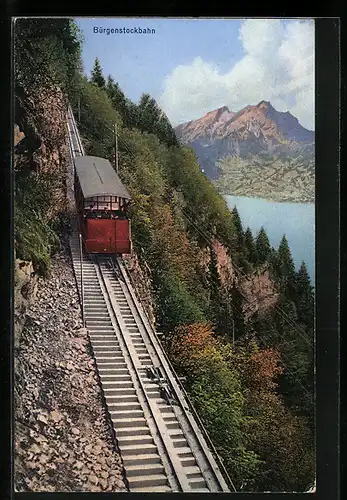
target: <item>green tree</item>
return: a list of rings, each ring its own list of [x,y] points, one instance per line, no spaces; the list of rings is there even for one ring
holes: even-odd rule
[[[184,324],[188,324],[205,320],[203,312],[197,304],[193,295],[188,291],[186,286],[183,281],[178,278],[172,271],[168,270],[164,271],[159,270],[154,276],[154,283],[156,287],[156,304],[158,321],[162,328],[169,331],[175,327]]]
[[[269,258],[271,254],[271,249],[269,239],[266,232],[262,226],[256,238],[256,245],[257,259],[260,264],[265,263]]]
[[[221,311],[220,304],[220,296],[221,283],[217,267],[217,260],[214,252],[212,248],[210,248],[209,278],[210,294],[210,304],[209,308],[210,318],[216,326],[219,320]]]
[[[104,89],[106,88],[106,84],[105,79],[103,75],[102,70],[99,59],[96,57],[91,73],[91,82],[98,86],[99,88]]]
[[[120,113],[124,122],[126,121],[127,117],[127,101],[124,94],[120,88],[118,83],[116,83],[111,75],[108,75],[106,85],[106,90],[107,94],[116,110]]]
[[[236,204],[232,210],[232,214],[234,222],[234,225],[238,235],[240,242],[241,242],[244,235],[243,227],[242,224],[241,219],[238,212]]]
[[[309,432],[304,418],[298,417],[286,408],[278,394],[278,379],[283,370],[280,352],[276,349],[266,347],[260,348],[254,338],[238,344],[236,352],[232,353],[228,361],[230,365],[240,373],[245,403],[244,411],[247,416],[244,430],[247,448],[253,450],[262,462],[259,469],[253,491],[305,491],[314,474],[314,460],[313,439]]]
[[[251,448],[263,462],[258,473],[255,491],[292,492],[304,492],[313,480],[315,472],[315,456],[312,441],[312,437],[309,433],[304,419],[297,417],[287,410],[275,394],[269,393],[253,393],[248,402],[249,406],[252,410],[250,421],[247,431],[247,446]]]
[[[295,296],[295,266],[291,254],[289,246],[287,239],[285,235],[283,235],[278,249],[277,256],[277,273],[281,288],[289,300],[294,300]]]
[[[77,75],[82,71],[81,49],[82,45],[82,34],[74,21],[69,19],[24,18],[17,18],[14,24],[14,61],[15,95],[17,88],[23,88],[26,93],[37,87],[44,88],[49,87],[52,91],[54,86],[58,86],[63,92],[73,93]]]
[[[144,93],[141,97],[138,107],[139,118],[138,127],[143,131],[157,135],[160,141],[170,146],[178,146],[176,135],[166,115],[160,108],[157,103],[148,93]]]
[[[250,262],[255,263],[257,258],[256,251],[256,247],[252,233],[249,227],[248,226],[245,232],[245,238],[244,243],[245,241],[246,252],[247,258]]]
[[[280,243],[278,251],[278,256],[280,260],[280,264],[282,268],[282,273],[286,275],[287,276],[293,276],[295,273],[295,268],[294,264],[289,247],[288,241],[285,235],[283,235],[283,236]]]
[[[188,389],[199,415],[207,429],[237,489],[241,487],[253,489],[261,462],[253,451],[246,445],[247,437],[244,432],[247,419],[244,411],[245,407],[245,398],[241,381],[241,373],[236,362],[238,358],[228,345],[224,345],[215,338],[210,325],[196,323],[175,329],[168,339],[168,350],[178,371],[187,377]]]
[[[247,328],[243,312],[244,298],[238,287],[235,284],[229,291],[229,296],[231,300],[232,309],[233,313],[232,317],[233,319],[232,323],[232,327],[234,331],[234,335],[235,339],[239,339],[245,336],[247,332]]]
[[[139,128],[140,119],[139,115],[140,115],[138,106],[134,103],[129,100],[127,100],[126,113],[125,124],[129,129]]]
[[[138,106],[139,113],[140,119],[139,125],[140,129],[149,133],[154,133],[155,129],[155,125],[159,118],[159,111],[156,103],[154,99],[147,93],[143,93],[140,98]]]
[[[194,381],[191,386],[190,393],[195,406],[227,468],[237,489],[241,487],[253,489],[261,463],[258,456],[247,444],[247,438],[244,432],[244,422],[247,418],[244,413],[244,399],[240,382],[240,374],[224,361],[222,352],[213,347],[203,351],[196,362]]]
[[[106,91],[84,78],[82,81],[80,95],[80,114],[81,118],[79,130],[82,136],[87,154],[108,158],[112,161],[114,153],[114,123],[121,125],[121,119],[120,114],[116,111],[107,95]]]
[[[295,299],[299,320],[307,326],[313,328],[314,318],[314,294],[313,289],[309,275],[307,269],[305,262],[302,262],[299,270],[296,275],[296,297]]]

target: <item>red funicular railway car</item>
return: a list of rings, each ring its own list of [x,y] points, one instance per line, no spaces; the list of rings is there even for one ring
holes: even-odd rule
[[[75,158],[75,189],[76,207],[78,212],[80,229],[82,233],[87,250],[91,253],[126,254],[131,253],[131,229],[128,217],[128,207],[131,197],[109,161],[106,159],[93,156],[82,156]]]

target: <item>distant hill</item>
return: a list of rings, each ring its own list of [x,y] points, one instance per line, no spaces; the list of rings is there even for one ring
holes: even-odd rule
[[[225,106],[208,113],[200,119],[181,124],[174,129],[181,143],[191,146],[195,150],[201,166],[207,176],[214,181],[224,193],[269,197],[277,200],[314,201],[314,149],[315,133],[301,126],[297,118],[289,112],[279,112],[267,101],[261,101],[258,105],[246,107],[237,112],[231,111]],[[272,180],[286,178],[286,185],[280,186],[276,195],[272,185],[270,195],[265,182],[270,175]],[[258,184],[254,190],[254,180]],[[234,184],[237,176],[237,186]]]

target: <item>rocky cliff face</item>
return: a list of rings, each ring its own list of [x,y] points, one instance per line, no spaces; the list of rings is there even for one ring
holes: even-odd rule
[[[47,221],[51,219],[57,214],[66,211],[67,206],[66,197],[66,176],[68,161],[68,152],[66,144],[66,100],[59,87],[50,86],[37,89],[31,89],[30,94],[25,92],[23,88],[16,88],[14,146],[14,157],[15,169],[26,169],[42,174],[50,174],[54,187],[50,208],[46,214]],[[24,321],[26,308],[35,297],[35,287],[36,279],[32,263],[15,260],[15,270],[14,310],[15,316],[15,342],[19,339],[20,334]]]
[[[274,283],[271,279],[268,270],[265,269],[244,278],[240,284],[240,290],[245,299],[243,305],[243,312],[246,323],[256,312],[261,316],[277,304],[279,296],[276,290]]]
[[[213,249],[216,256],[217,264],[217,269],[222,285],[234,287],[242,294],[244,300],[242,306],[243,314],[246,322],[257,312],[260,316],[276,305],[279,296],[276,290],[275,284],[270,277],[269,272],[267,268],[260,269],[254,273],[246,276],[241,276],[235,268],[229,256],[225,247],[216,239],[213,243]],[[205,263],[207,267],[209,263],[209,253],[207,250]]]
[[[31,89],[30,94],[26,93],[23,88],[16,89],[15,118],[15,168],[27,168],[35,172],[52,175],[55,187],[50,211],[47,215],[48,220],[57,213],[66,210],[66,184],[67,156],[68,152],[66,142],[66,99],[59,87],[50,86],[37,89]]]
[[[197,120],[182,124],[175,128],[178,139],[184,144],[190,145],[195,150],[201,166],[209,178],[216,178],[219,174],[215,161],[232,156],[243,158],[250,158],[255,155],[272,156],[296,157],[300,154],[307,163],[313,159],[314,149],[314,132],[308,130],[301,126],[297,118],[288,112],[279,112],[273,108],[270,102],[262,101],[257,106],[247,106],[235,114],[226,107],[213,111]]]

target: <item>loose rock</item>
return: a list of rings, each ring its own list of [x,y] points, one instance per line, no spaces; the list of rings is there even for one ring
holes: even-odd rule
[[[79,301],[69,254],[66,248],[52,259],[52,276],[48,279],[37,278],[36,300],[29,305],[23,317],[24,326],[15,353],[15,444],[14,487],[17,492],[26,492],[123,491],[127,491],[122,478],[122,467],[116,450],[111,452],[108,443],[113,443],[98,383],[95,363],[90,353],[88,333],[82,326]]]

